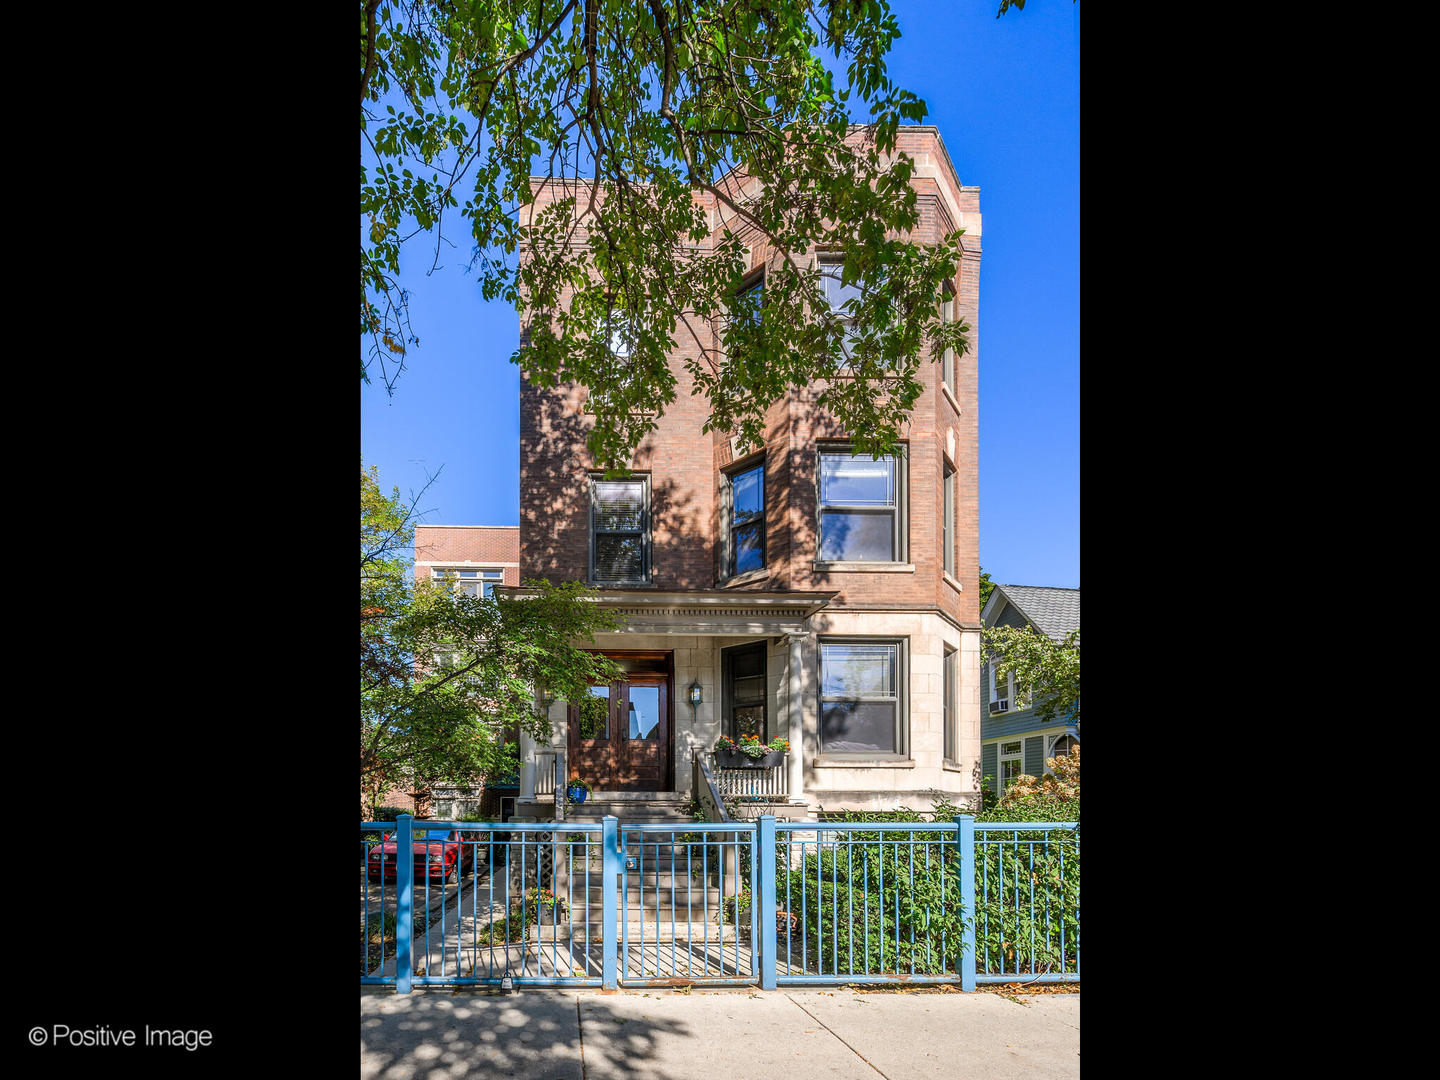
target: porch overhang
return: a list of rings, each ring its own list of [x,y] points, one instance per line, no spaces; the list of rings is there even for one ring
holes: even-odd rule
[[[593,595],[592,601],[625,617],[622,626],[612,633],[730,636],[765,636],[807,633],[807,619],[827,605],[838,593],[834,591],[745,591],[718,589],[663,591],[648,589],[606,589]],[[536,595],[535,590],[512,586],[496,586],[494,593],[518,599]]]

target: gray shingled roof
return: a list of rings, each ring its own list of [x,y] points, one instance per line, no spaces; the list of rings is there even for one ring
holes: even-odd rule
[[[998,585],[1004,592],[1005,598],[1039,629],[1054,639],[1058,640],[1080,627],[1080,588],[1065,588],[1013,585]]]

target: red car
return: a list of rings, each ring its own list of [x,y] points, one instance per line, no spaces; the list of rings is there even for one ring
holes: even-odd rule
[[[413,830],[413,863],[416,882],[430,878],[441,878],[445,884],[452,884],[473,865],[475,852],[474,840],[482,839],[482,832],[467,831],[463,834],[457,829],[416,826]],[[368,854],[367,875],[371,881],[396,878],[396,841],[394,832],[384,835],[384,842],[372,845]]]

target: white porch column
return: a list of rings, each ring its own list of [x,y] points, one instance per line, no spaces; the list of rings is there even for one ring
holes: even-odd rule
[[[520,759],[519,782],[519,798],[530,802],[535,799],[535,741],[522,729],[519,733],[518,751]]]
[[[787,759],[787,784],[789,797],[793,799],[804,798],[804,728],[803,715],[804,693],[804,645],[810,634],[789,634],[788,639],[789,651],[787,693],[789,739],[791,751]]]

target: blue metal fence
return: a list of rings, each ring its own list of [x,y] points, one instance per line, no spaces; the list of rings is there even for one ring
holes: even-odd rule
[[[395,824],[362,823],[362,984],[393,985],[402,993],[416,986],[500,985],[508,976],[515,986],[802,985],[902,982],[955,984],[968,991],[983,982],[1079,980],[1079,829],[1077,823],[977,823],[968,815],[940,823],[780,822],[768,814],[753,822],[623,826],[612,816],[598,824],[418,822],[403,814]]]

